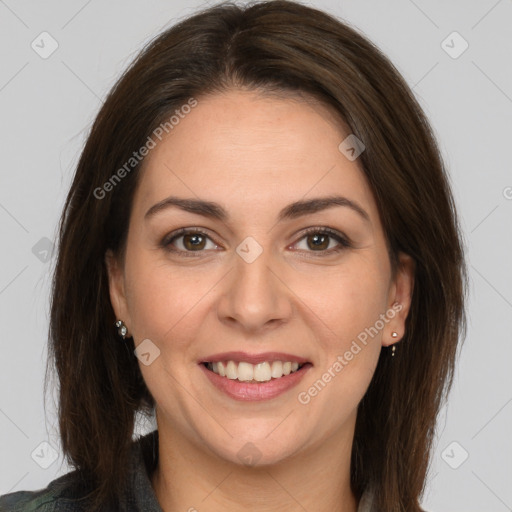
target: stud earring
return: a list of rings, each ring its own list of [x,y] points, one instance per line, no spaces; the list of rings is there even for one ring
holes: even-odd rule
[[[391,356],[393,357],[395,356],[396,348],[395,344],[393,344],[391,351]],[[396,339],[398,337],[398,333],[396,332],[392,332],[391,334],[392,338]]]
[[[126,337],[127,333],[127,328],[123,321],[121,320],[117,320],[119,321],[116,321],[115,325],[118,329],[118,333],[123,339],[123,341]]]

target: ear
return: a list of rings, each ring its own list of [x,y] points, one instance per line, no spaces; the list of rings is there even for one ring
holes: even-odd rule
[[[125,292],[125,284],[123,268],[118,259],[109,248],[105,254],[105,261],[109,283],[109,291],[111,303],[117,320],[122,320],[128,328],[127,336],[130,337],[130,327],[131,323],[128,311],[127,302]]]
[[[382,346],[389,346],[401,340],[405,333],[405,322],[411,307],[411,301],[414,287],[415,263],[412,257],[404,253],[399,253],[398,258],[398,266],[395,277],[390,288],[388,299],[388,313],[386,314],[390,319],[385,328],[382,339]],[[396,337],[391,337],[394,332],[398,333]]]

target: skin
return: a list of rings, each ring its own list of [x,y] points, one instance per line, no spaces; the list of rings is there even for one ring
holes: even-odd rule
[[[376,204],[358,162],[348,160],[337,147],[349,134],[328,109],[311,99],[272,96],[239,89],[199,98],[197,106],[149,153],[133,202],[124,261],[107,252],[111,300],[116,316],[124,321],[136,345],[149,338],[161,352],[149,366],[139,363],[145,382],[156,401],[159,436],[159,466],[150,478],[159,502],[166,512],[197,510],[325,511],[356,512],[358,503],[349,486],[350,458],[357,408],[373,376],[382,347],[402,339],[413,286],[414,262],[401,253],[399,270],[393,276]],[[298,386],[273,399],[256,403],[232,400],[210,384],[197,363],[208,355],[233,350],[252,352],[281,351],[301,356],[314,364]],[[298,402],[297,393],[305,391],[327,371],[365,328],[370,327],[397,302],[402,308],[306,406]],[[276,215],[285,206],[297,200],[329,196],[336,192],[358,203],[369,215],[369,222],[348,207],[337,206],[278,224]],[[232,217],[226,223],[175,208],[167,208],[145,221],[144,214],[152,206],[170,195],[219,202]],[[199,227],[206,233],[198,250],[182,236],[173,242],[174,248],[199,257],[185,257],[161,247],[163,238],[182,227]],[[314,232],[304,236],[303,229],[329,227],[348,237],[353,246],[328,254],[339,242],[329,237],[319,250],[314,243]],[[249,235],[264,249],[256,260],[248,264],[235,249]],[[243,465],[236,454],[250,441],[257,447],[260,458],[253,466]]]

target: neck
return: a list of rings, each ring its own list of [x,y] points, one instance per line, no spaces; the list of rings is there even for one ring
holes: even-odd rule
[[[152,485],[163,512],[192,511],[206,509],[210,512],[224,512],[244,509],[269,512],[302,512],[307,509],[319,512],[356,512],[358,504],[350,486],[350,458],[355,416],[348,432],[341,432],[276,464],[261,466],[245,466],[223,459],[174,430],[159,427],[159,460],[158,465],[151,477]]]

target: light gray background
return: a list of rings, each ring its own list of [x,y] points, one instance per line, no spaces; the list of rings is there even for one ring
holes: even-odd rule
[[[512,510],[512,370],[512,275],[511,262],[512,179],[510,151],[512,143],[512,0],[451,1],[397,0],[382,2],[375,0],[315,0],[310,4],[334,13],[360,29],[390,57],[413,89],[433,125],[449,170],[465,234],[471,282],[468,333],[461,355],[453,391],[441,417],[424,506],[430,512],[476,511],[497,512]],[[52,452],[44,442],[60,450],[54,403],[47,403],[47,419],[43,407],[43,394],[50,273],[55,259],[45,260],[46,239],[55,240],[57,220],[85,137],[103,98],[143,44],[166,27],[207,3],[197,1],[75,0],[65,2],[0,0],[0,139],[1,143],[0,194],[1,263],[0,270],[1,369],[0,374],[0,494],[25,489],[37,489],[69,470],[61,456],[45,470],[35,462],[51,461]],[[60,46],[49,58],[43,59],[30,46],[44,30],[50,33]],[[455,30],[469,43],[468,50],[453,59],[440,44]],[[453,53],[461,49],[462,41],[451,36],[444,45]],[[140,433],[154,427],[140,425]],[[465,452],[470,455],[461,465]]]

